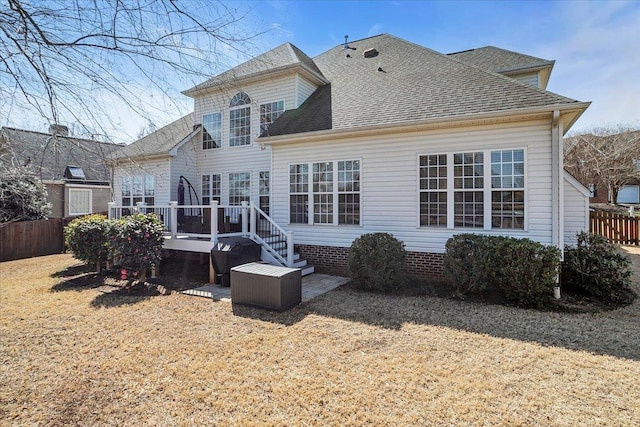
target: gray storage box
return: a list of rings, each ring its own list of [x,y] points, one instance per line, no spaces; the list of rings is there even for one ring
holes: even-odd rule
[[[231,268],[231,299],[233,303],[255,306],[280,311],[284,311],[301,303],[301,270],[297,268],[290,268],[258,263],[251,263]]]

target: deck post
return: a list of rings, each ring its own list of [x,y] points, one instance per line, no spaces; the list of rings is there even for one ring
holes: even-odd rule
[[[294,261],[294,254],[293,235],[293,231],[287,231],[287,266],[289,267],[293,267]]]
[[[108,219],[110,220],[114,219],[115,213],[115,202],[108,202]]]
[[[242,216],[241,214],[242,222],[242,235],[247,238],[249,231],[249,227],[248,206],[248,202],[244,200],[241,204],[242,208]]]
[[[256,211],[254,202],[251,202],[250,205],[250,225],[249,223],[250,229],[250,235],[255,237],[256,233],[256,223],[257,213]]]
[[[177,214],[177,210],[178,202],[176,201],[170,201],[170,210],[171,226],[170,228],[171,236],[174,240],[176,238],[178,222]]]
[[[210,214],[211,222],[210,226],[211,234],[211,241],[214,245],[217,244],[218,238],[218,200],[210,200],[211,210],[211,216]]]
[[[136,202],[138,213],[142,214],[146,214],[146,202]]]

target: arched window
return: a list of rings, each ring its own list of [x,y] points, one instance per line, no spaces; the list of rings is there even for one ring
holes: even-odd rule
[[[232,98],[230,104],[230,108],[236,107],[244,105],[250,105],[251,101],[250,97],[245,93],[243,92],[239,92]]]
[[[244,92],[238,92],[230,101],[229,144],[232,148],[234,146],[251,145],[251,98]]]

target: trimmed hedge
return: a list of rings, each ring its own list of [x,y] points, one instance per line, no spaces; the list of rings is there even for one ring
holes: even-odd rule
[[[117,220],[109,220],[103,215],[90,215],[74,219],[65,229],[65,241],[75,257],[89,264],[95,264],[99,273],[102,264],[109,260],[113,262],[114,266],[120,266],[120,279],[145,280],[147,269],[159,263],[163,244],[163,223],[153,214],[146,215],[136,214]]]
[[[521,306],[544,306],[551,300],[558,272],[560,253],[556,247],[543,245],[528,239],[519,239],[507,237],[470,234],[461,234],[453,237],[447,241],[443,267],[445,274],[451,279],[456,290],[462,295],[492,290],[500,291],[509,301]]]
[[[154,214],[138,214],[124,217],[114,223],[109,244],[115,263],[121,267],[121,279],[135,278],[142,280],[146,280],[146,273],[149,268],[159,263],[163,244],[163,233],[164,227],[162,221]]]
[[[101,270],[101,265],[105,263],[109,252],[108,237],[112,223],[103,215],[94,214],[76,218],[69,223],[65,228],[65,242],[70,250],[76,258],[85,262],[91,265],[95,265],[98,272]]]
[[[625,255],[620,253],[617,248],[602,236],[582,232],[577,235],[577,246],[566,247],[562,275],[563,285],[572,288],[583,291],[605,302],[620,303],[631,303],[635,296],[629,286],[629,278],[632,273],[630,269],[631,260]]]
[[[402,287],[406,284],[405,265],[406,252],[404,248],[404,244],[389,233],[365,234],[354,240],[350,248],[348,259],[349,274],[356,288],[376,291],[391,292]]]

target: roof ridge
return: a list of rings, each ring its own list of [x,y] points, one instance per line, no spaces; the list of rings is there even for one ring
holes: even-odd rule
[[[59,139],[63,139],[89,142],[110,145],[122,145],[114,142],[102,141],[97,139],[78,137],[77,136],[53,134],[45,132],[39,131],[35,131],[26,129],[22,129],[9,126],[3,126],[0,130],[9,130],[26,133],[36,134],[44,136],[54,136]]]

